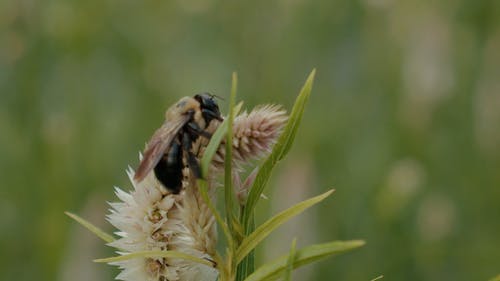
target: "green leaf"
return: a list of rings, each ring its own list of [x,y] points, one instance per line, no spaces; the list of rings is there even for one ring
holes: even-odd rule
[[[284,271],[284,281],[291,281],[291,277],[293,269],[293,265],[295,261],[296,255],[296,238],[293,239],[292,244],[290,251],[290,252],[287,263],[286,268]]]
[[[258,173],[248,195],[245,211],[242,218],[242,223],[245,228],[248,227],[250,216],[260,198],[266,184],[270,177],[272,170],[277,163],[279,161],[287,154],[290,149],[294,139],[304,111],[305,106],[311,93],[315,72],[314,68],[308,77],[295,102],[287,123],[282,133],[269,156],[262,165],[258,172]]]
[[[385,277],[382,275],[379,276],[371,280],[372,281],[380,280]]]
[[[235,199],[234,190],[232,184],[232,153],[233,133],[234,107],[237,88],[237,76],[236,72],[233,72],[232,77],[232,82],[230,98],[229,107],[229,113],[227,119],[227,125],[226,144],[230,144],[225,146],[225,159],[224,164],[225,168],[224,187],[225,208],[227,221],[230,231],[234,237],[236,236],[234,228],[236,219],[234,213],[234,197]]]
[[[341,254],[362,246],[366,243],[361,240],[354,240],[352,241],[337,241],[321,244],[312,245],[299,250],[296,253],[293,265],[294,269],[307,264],[320,260],[329,256]],[[290,255],[285,255],[260,267],[252,274],[245,279],[245,281],[271,281],[279,279],[282,275],[287,265],[287,261]]]
[[[238,263],[242,261],[245,256],[253,249],[273,231],[278,227],[295,216],[301,213],[310,207],[320,202],[330,195],[335,191],[330,189],[329,191],[317,196],[301,202],[281,212],[270,219],[255,229],[255,231],[248,235],[242,242],[236,253],[236,259]]]
[[[115,240],[113,236],[103,231],[89,222],[75,214],[69,212],[65,212],[66,215],[73,219],[84,227],[86,228],[93,233],[106,242],[109,243],[113,242]]]
[[[242,281],[250,274],[255,270],[254,261],[255,263],[255,254],[253,249],[247,256],[245,256],[243,260],[238,264],[238,268],[236,281]],[[249,226],[247,229],[246,235],[254,231],[255,227],[254,215],[252,213],[250,220]],[[244,206],[241,206],[242,209],[244,209]]]
[[[304,110],[305,105],[311,92],[313,79],[314,81],[315,70],[313,70],[309,76],[298,97],[297,98],[291,113],[288,123],[273,150],[260,169],[256,177],[256,179],[251,189],[245,206],[242,206],[241,221],[246,234],[253,232],[254,228],[253,210],[260,197],[270,175],[272,169],[276,163],[284,157],[290,148]],[[241,281],[249,274],[254,271],[254,254],[253,249],[242,261],[238,267],[237,281]]]
[[[94,262],[103,263],[107,263],[114,262],[123,261],[136,258],[155,258],[159,257],[172,258],[177,258],[191,261],[197,263],[206,265],[211,267],[215,267],[215,263],[210,261],[206,259],[199,258],[185,253],[174,251],[161,251],[157,250],[155,251],[146,251],[136,252],[128,254],[112,257],[99,259],[95,259]]]
[[[285,128],[285,132],[289,132],[288,136],[282,135],[278,141],[278,143],[282,143],[283,147],[279,156],[280,161],[289,151],[293,142],[305,108],[307,102],[311,93],[316,70],[313,69],[306,81],[297,98],[291,113],[289,119]]]

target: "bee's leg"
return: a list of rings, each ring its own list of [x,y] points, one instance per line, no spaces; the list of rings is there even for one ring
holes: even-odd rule
[[[192,171],[194,176],[197,180],[201,178],[201,169],[199,165],[198,161],[191,149],[192,147],[192,141],[190,135],[186,132],[184,132],[182,138],[182,142],[183,148],[186,158],[187,163]]]
[[[200,135],[206,138],[210,139],[212,135],[209,133],[203,130],[199,127],[199,125],[194,122],[188,122],[187,125],[188,130],[192,133],[196,135]]]
[[[223,119],[221,116],[214,112],[208,109],[202,109],[202,114],[205,120],[209,120],[208,122],[213,119],[220,120],[222,123]]]

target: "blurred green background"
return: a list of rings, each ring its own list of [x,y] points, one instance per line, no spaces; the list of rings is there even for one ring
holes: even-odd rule
[[[294,236],[300,244],[362,238],[369,244],[355,252],[310,266],[295,275],[295,280],[369,280],[383,274],[387,280],[487,280],[500,272],[500,1],[361,0],[309,1],[302,0],[252,1],[184,0],[173,1],[61,0],[33,1],[5,0],[0,2],[0,280],[112,280],[117,271],[109,265],[91,263],[93,258],[112,255],[112,250],[62,213],[69,209],[112,232],[104,219],[109,201],[114,201],[113,185],[131,189],[124,168],[137,165],[137,154],[163,119],[163,111],[178,98],[205,90],[227,98],[232,70],[239,72],[239,97],[250,108],[259,103],[280,103],[289,108],[309,72],[315,66],[318,71],[313,93],[295,144],[288,158],[280,166],[267,193],[272,199],[261,203],[263,216],[333,187],[337,193],[272,236],[258,253],[260,263],[287,251]],[[227,100],[220,103],[226,113]]]

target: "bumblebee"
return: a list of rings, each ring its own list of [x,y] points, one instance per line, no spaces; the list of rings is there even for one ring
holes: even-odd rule
[[[201,169],[197,157],[197,152],[193,151],[193,144],[201,137],[210,139],[213,132],[208,130],[213,120],[223,121],[217,102],[214,100],[214,96],[207,93],[198,94],[193,97],[184,97],[166,111],[164,124],[155,132],[150,140],[147,144],[142,161],[141,161],[134,177],[135,182],[140,182],[153,170],[156,178],[163,184],[165,188],[175,194],[178,194],[182,190],[183,168],[189,168],[195,178],[201,178]]]

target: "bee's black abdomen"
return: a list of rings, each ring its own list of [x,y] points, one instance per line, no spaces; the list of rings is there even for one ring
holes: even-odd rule
[[[154,170],[156,178],[164,185],[164,187],[176,194],[180,192],[182,188],[182,181],[183,177],[182,172],[183,166],[181,145],[178,142],[174,141],[168,151],[155,167]]]

